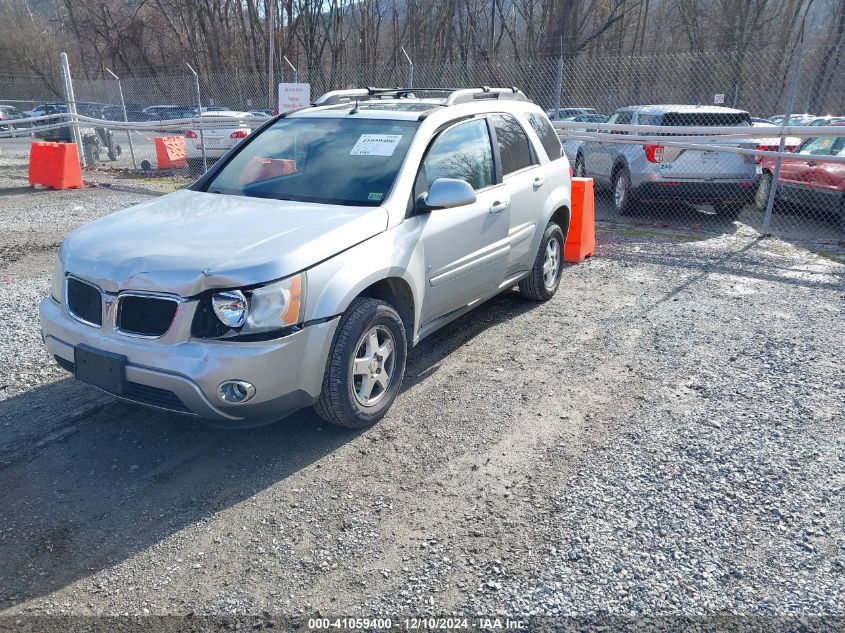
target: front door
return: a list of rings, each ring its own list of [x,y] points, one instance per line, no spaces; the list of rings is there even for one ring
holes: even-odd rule
[[[416,192],[425,191],[436,178],[456,178],[468,182],[476,192],[476,202],[462,207],[434,210],[418,216],[425,255],[426,283],[420,318],[420,326],[493,294],[505,277],[510,247],[508,237],[511,201],[506,186],[495,182],[491,141],[486,120],[479,118],[459,123],[441,133],[422,162]]]

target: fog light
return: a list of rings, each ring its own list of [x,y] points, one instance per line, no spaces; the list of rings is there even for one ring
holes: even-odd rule
[[[256,392],[256,387],[247,381],[237,380],[229,380],[220,384],[217,390],[218,396],[227,403],[234,403],[238,404],[246,402],[253,398]]]

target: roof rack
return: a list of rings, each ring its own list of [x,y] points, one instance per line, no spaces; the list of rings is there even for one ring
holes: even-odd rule
[[[515,87],[505,88],[492,88],[488,86],[483,86],[478,88],[462,89],[453,91],[447,99],[445,105],[449,106],[473,101],[477,98],[484,99],[527,101],[525,94]]]
[[[527,101],[525,95],[517,87],[503,88],[492,88],[488,86],[482,86],[477,88],[462,89],[450,88],[426,88],[422,87],[378,88],[373,87],[348,89],[331,91],[318,98],[313,105],[318,106],[326,106],[352,102],[354,100],[364,100],[387,97],[400,98],[415,98],[415,93],[442,93],[448,95],[443,105],[448,106],[470,102],[477,99],[493,99]]]

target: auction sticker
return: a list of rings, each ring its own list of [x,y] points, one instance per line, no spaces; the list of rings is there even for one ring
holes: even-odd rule
[[[402,138],[402,135],[380,134],[362,134],[350,152],[350,155],[387,156],[392,156],[398,144]]]

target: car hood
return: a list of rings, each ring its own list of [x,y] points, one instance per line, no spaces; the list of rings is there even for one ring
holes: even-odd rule
[[[94,282],[110,293],[128,289],[170,292],[185,297],[196,295],[206,289],[245,286],[279,279],[307,268],[386,230],[388,211],[378,207],[356,207],[273,200],[183,190],[109,215],[72,232],[64,241],[61,251],[64,271]]]

